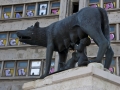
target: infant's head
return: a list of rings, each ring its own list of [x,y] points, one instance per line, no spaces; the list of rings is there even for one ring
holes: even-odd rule
[[[86,37],[88,38],[81,39],[80,42],[81,43],[85,45],[85,46],[89,46],[91,43],[91,42],[90,38]]]

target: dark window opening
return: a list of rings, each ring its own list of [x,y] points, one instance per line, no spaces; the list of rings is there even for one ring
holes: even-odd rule
[[[74,13],[78,12],[79,8],[79,3],[78,2],[74,2],[73,5],[73,13]]]

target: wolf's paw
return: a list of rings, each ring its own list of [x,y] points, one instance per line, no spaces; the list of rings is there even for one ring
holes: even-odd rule
[[[101,63],[101,61],[100,60],[92,59],[94,60],[89,60],[89,63],[94,63],[92,62]]]
[[[82,66],[87,66],[89,63],[89,61],[84,61],[80,63],[78,61],[78,65],[79,67]]]
[[[44,79],[46,76],[47,75],[44,75],[40,76],[40,79]]]

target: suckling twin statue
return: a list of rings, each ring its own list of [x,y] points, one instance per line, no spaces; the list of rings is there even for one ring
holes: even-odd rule
[[[50,25],[46,27],[39,27],[39,22],[36,22],[34,26],[28,27],[27,29],[23,30],[18,30],[17,32],[17,36],[18,36],[20,41],[28,44],[35,45],[43,46],[47,48],[46,51],[46,66],[45,73],[39,78],[43,78],[46,77],[49,73],[51,61],[53,53],[53,51],[57,51],[59,55],[59,70],[63,70],[71,68],[73,68],[75,63],[78,62],[78,66],[81,66],[86,65],[93,62],[101,63],[102,59],[105,54],[106,57],[104,67],[108,69],[110,66],[114,53],[110,45],[109,28],[109,22],[107,14],[105,10],[101,8],[97,8],[87,7],[80,10],[80,11],[75,14],[68,17],[60,21],[55,22]],[[89,60],[84,52],[85,47],[89,45],[90,43],[90,39],[87,37],[90,36],[98,46],[99,48],[96,58],[97,59],[91,60]],[[72,58],[67,62],[65,63],[69,48],[71,48],[77,50],[77,52],[75,52],[72,54]]]

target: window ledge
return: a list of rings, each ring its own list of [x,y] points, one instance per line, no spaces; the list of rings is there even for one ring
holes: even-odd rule
[[[39,79],[41,77],[39,76],[25,76],[27,77],[23,76],[19,76],[17,77],[0,77],[0,80],[28,80],[26,79],[30,80],[35,79]]]
[[[120,8],[116,8],[112,9],[105,10],[108,12],[114,11],[112,12],[116,11],[120,11]]]
[[[29,19],[27,20],[31,19],[29,20],[39,18],[44,18],[55,17],[59,17],[59,14],[51,15],[53,14],[50,15],[46,15],[40,16],[28,17],[16,18],[3,19],[0,19],[0,21],[15,21],[13,20],[18,21],[25,19]]]
[[[116,44],[120,43],[120,40],[113,40],[109,42],[111,42],[111,44]],[[91,44],[95,44],[94,40],[93,42],[92,40]]]
[[[23,47],[21,48],[32,47],[37,47],[46,48],[42,46],[32,45],[22,45],[20,46],[0,46],[0,49],[13,48],[20,48]]]
[[[110,42],[112,43],[120,43],[120,40],[114,40],[112,41]]]

